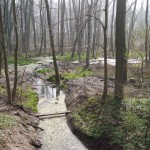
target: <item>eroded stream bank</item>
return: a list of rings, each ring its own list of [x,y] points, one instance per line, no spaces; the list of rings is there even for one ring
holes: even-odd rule
[[[43,144],[41,150],[86,150],[86,149],[83,145],[72,132],[71,132],[69,127],[68,126],[67,121],[65,116],[60,116],[62,117],[52,118],[45,118],[40,121],[39,126],[41,128],[45,130],[38,133],[41,138]],[[45,114],[56,113],[65,112],[67,109],[65,103],[65,95],[61,90],[57,96],[57,89],[55,88],[51,88],[50,86],[46,85],[42,79],[38,78],[37,77],[35,86],[36,84],[38,94],[39,94],[38,113],[41,114]]]

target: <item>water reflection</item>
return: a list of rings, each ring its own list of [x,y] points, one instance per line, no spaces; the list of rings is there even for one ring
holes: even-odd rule
[[[58,96],[62,94],[62,90],[61,92],[59,88],[54,88],[49,86],[45,84],[43,80],[38,78],[37,80],[37,84],[36,84],[38,91],[39,95],[39,99],[43,98],[49,100],[52,98],[58,98]]]

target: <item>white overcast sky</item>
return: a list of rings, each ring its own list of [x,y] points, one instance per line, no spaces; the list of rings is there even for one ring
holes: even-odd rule
[[[146,1],[147,0],[137,0],[137,7],[138,9],[142,7],[141,6],[142,4],[144,8],[145,7]],[[136,0],[127,0],[129,4],[131,4]],[[54,0],[52,1],[57,3],[58,1],[59,0]],[[65,0],[67,1],[69,0]],[[37,0],[37,1],[38,1],[39,0]],[[78,1],[79,0],[77,0],[77,1]],[[112,0],[110,0],[110,1],[111,1]]]

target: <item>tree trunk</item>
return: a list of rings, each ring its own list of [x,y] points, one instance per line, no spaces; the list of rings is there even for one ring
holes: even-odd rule
[[[18,79],[18,69],[17,65],[18,57],[18,28],[17,24],[16,11],[15,0],[12,0],[13,9],[13,13],[15,28],[15,35],[16,38],[15,41],[16,39],[14,57],[15,62],[14,65],[15,76],[14,81],[14,85],[12,93],[12,99],[13,101],[16,96],[17,87]]]
[[[145,27],[146,25],[145,29],[146,27],[145,40],[145,57],[146,65],[148,65],[148,39],[149,37],[148,24],[149,26],[148,21],[149,8],[148,4],[149,6],[149,0],[147,0],[146,10],[145,19]]]
[[[54,41],[54,39],[52,31],[52,30],[51,15],[49,9],[49,7],[48,0],[45,0],[46,7],[47,11],[47,17],[49,32],[50,42],[51,44],[52,52],[54,64],[55,74],[56,80],[56,84],[59,85],[60,84],[60,80],[58,68],[57,63],[55,52]]]
[[[135,0],[134,8],[133,11],[132,15],[131,26],[129,30],[129,34],[128,43],[128,47],[127,51],[128,49],[128,55],[130,51],[130,49],[131,39],[134,28],[135,20],[134,22],[136,9],[137,4],[137,0]]]
[[[61,56],[63,56],[64,52],[64,34],[65,32],[64,23],[65,9],[65,0],[61,0],[61,33],[60,42],[60,46]]]
[[[34,43],[34,49],[37,50],[36,36],[36,27],[34,13],[34,1],[32,0],[31,3],[31,11],[32,23],[33,29]],[[42,6],[41,5],[41,7],[42,7]]]
[[[106,0],[105,9],[105,19],[104,34],[104,88],[103,95],[103,99],[106,99],[107,97],[108,88],[107,81],[108,83],[107,78],[107,35],[108,21],[108,6],[109,0]]]
[[[88,4],[88,45],[86,53],[86,66],[88,69],[89,65],[89,59],[90,55],[91,41],[91,15],[92,7],[92,3],[90,4]]]
[[[126,68],[126,52],[125,35],[125,29],[126,13],[126,1],[124,0],[117,0],[117,4],[116,21],[116,64],[115,81],[115,90],[114,95],[116,100],[122,100],[123,98],[123,93],[124,77],[124,68]]]
[[[0,7],[0,30],[1,38],[0,42],[2,50],[3,50],[3,53],[4,57],[3,55],[4,60],[5,72],[6,81],[7,87],[8,101],[9,105],[10,104],[12,103],[12,99],[11,90],[9,76],[8,68],[7,59],[7,54],[5,44],[4,32],[3,25],[2,14],[1,5]]]
[[[113,58],[115,54],[114,49],[114,21],[115,13],[114,15],[115,10],[116,0],[114,0],[113,3],[112,17],[111,24],[111,37],[110,38],[111,42],[109,43],[111,43],[110,48],[110,50],[112,55]]]

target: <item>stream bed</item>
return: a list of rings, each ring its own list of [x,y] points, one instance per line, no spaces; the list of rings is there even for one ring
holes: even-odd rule
[[[88,150],[85,147],[71,131],[67,123],[66,117],[62,115],[61,117],[51,118],[45,118],[41,120],[40,119],[39,127],[40,127],[45,130],[38,133],[42,141],[42,145],[43,143],[41,150]],[[53,88],[45,84],[43,80],[39,78],[37,78],[36,81],[36,87],[39,95],[38,112],[40,114],[48,114],[59,113],[67,111],[67,109],[65,103],[65,94],[61,91],[57,91],[57,89],[55,88]]]

